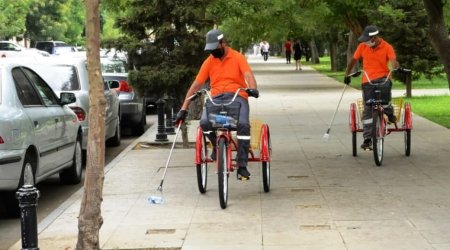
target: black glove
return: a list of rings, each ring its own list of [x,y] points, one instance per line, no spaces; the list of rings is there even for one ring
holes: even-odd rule
[[[177,114],[175,123],[176,125],[180,125],[184,122],[186,118],[188,113],[187,110],[180,110]]]
[[[253,98],[258,98],[259,96],[259,91],[256,89],[246,89],[247,94],[250,96],[255,97]]]
[[[346,76],[344,79],[344,83],[348,85],[351,83],[351,77],[350,76]]]

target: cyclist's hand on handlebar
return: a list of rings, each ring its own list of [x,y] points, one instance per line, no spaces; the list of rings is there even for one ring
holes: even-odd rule
[[[175,123],[177,126],[181,125],[182,122],[183,124],[186,118],[188,113],[187,110],[180,110],[177,114]]]
[[[351,83],[351,77],[350,76],[346,76],[344,79],[344,83],[348,85]]]
[[[258,98],[259,96],[259,91],[256,89],[252,89],[248,88],[250,89],[246,89],[247,94],[250,96],[255,97],[253,98]]]

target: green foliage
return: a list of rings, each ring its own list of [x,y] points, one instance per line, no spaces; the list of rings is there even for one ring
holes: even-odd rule
[[[439,60],[429,40],[428,32],[429,26],[427,19],[427,15],[425,11],[421,0],[398,0],[381,6],[376,11],[368,11],[371,21],[379,27],[381,36],[394,46],[399,63],[404,67],[413,69],[414,75],[413,79],[418,79],[420,75],[424,74],[428,79],[443,72],[439,70]]]
[[[129,74],[130,82],[140,93],[146,96],[154,96],[161,97],[165,95],[174,96],[179,100],[183,99],[187,90],[206,55],[203,51],[205,43],[204,35],[206,26],[212,27],[212,23],[205,20],[204,11],[205,1],[195,0],[154,0],[150,1],[142,0],[137,0],[129,3],[127,12],[121,17],[117,19],[117,26],[121,28],[124,37],[104,42],[106,46],[122,49],[128,52],[129,62],[132,69]]]
[[[0,8],[1,12],[0,19],[0,40],[3,39],[9,38],[20,35],[25,33],[25,24],[26,16],[28,12],[32,0],[0,0]]]
[[[31,8],[27,16],[26,21],[27,37],[31,39],[32,42],[40,40],[60,40],[74,44],[84,44],[82,36],[85,21],[84,2],[77,0],[52,0],[50,1],[35,1],[31,6]]]

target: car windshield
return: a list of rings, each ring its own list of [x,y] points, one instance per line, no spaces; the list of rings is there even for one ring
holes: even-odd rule
[[[62,54],[74,52],[75,51],[71,48],[73,47],[65,46],[61,46],[59,47],[54,47],[53,50],[53,54],[59,55]]]
[[[52,65],[50,71],[48,66],[38,66],[33,69],[50,85],[50,86],[55,92],[62,91],[66,91],[79,90],[80,88],[78,76],[75,66],[65,65]]]
[[[127,73],[127,70],[123,61],[117,60],[102,60],[101,62],[102,72],[105,73]]]

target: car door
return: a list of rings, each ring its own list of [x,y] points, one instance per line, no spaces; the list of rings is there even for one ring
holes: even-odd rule
[[[34,85],[38,91],[37,91],[44,103],[48,111],[53,115],[53,119],[55,123],[55,129],[51,136],[53,137],[53,142],[56,148],[57,152],[52,158],[58,166],[59,166],[72,160],[74,150],[76,134],[76,123],[73,122],[73,116],[70,116],[64,108],[59,103],[58,98],[50,87],[43,79],[34,72],[26,68],[22,68],[30,80]]]
[[[11,71],[14,81],[18,97],[24,108],[24,110],[31,122],[34,134],[34,145],[37,147],[40,159],[38,160],[39,164],[36,174],[37,177],[47,170],[52,168],[54,166],[54,162],[51,157],[52,154],[56,147],[53,134],[55,133],[56,127],[55,121],[52,112],[49,112],[47,107],[45,106],[36,89],[20,67],[16,67]]]

